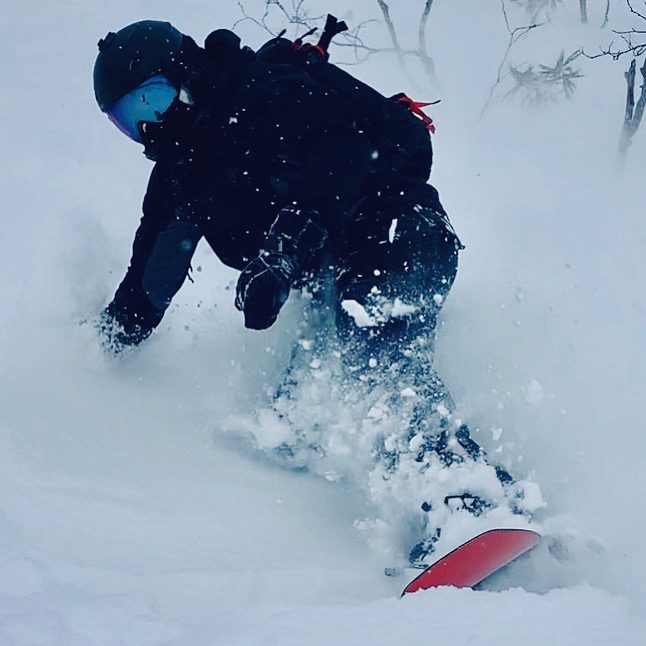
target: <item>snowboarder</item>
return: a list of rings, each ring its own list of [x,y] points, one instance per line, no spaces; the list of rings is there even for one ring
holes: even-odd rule
[[[437,317],[456,276],[460,243],[434,189],[428,182],[432,156],[428,118],[420,119],[419,106],[403,95],[389,100],[327,63],[326,45],[341,28],[332,18],[317,48],[276,38],[257,52],[242,46],[234,32],[219,29],[208,36],[202,48],[167,22],[141,21],[102,38],[94,71],[95,95],[101,110],[154,161],[129,267],[111,302],[102,313],[99,327],[104,346],[116,353],[141,343],[151,334],[189,273],[192,254],[203,237],[223,263],[240,271],[234,300],[247,328],[261,330],[273,325],[292,290],[309,289],[315,307],[331,308],[342,363],[364,393],[382,391],[381,410],[406,408],[407,423],[394,439],[375,434],[373,478],[394,483],[397,478],[423,477],[430,468],[469,462],[485,467],[494,475],[497,500],[455,489],[443,502],[458,502],[476,516],[501,503],[513,479],[502,469],[492,468],[464,425],[454,422],[452,398],[433,367],[433,332]],[[422,536],[410,553],[413,562],[426,556],[438,535],[438,503],[426,498],[413,501]]]

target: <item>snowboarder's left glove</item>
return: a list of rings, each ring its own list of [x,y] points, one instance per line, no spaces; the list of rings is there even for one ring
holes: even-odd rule
[[[291,207],[285,207],[280,211],[267,236],[263,251],[245,267],[238,280],[235,306],[245,314],[245,327],[258,330],[268,328],[276,321],[278,314],[288,297],[290,287],[299,276],[304,268],[312,261],[327,239],[327,232],[314,221],[319,215],[313,211],[306,211]]]
[[[288,298],[290,287],[296,268],[284,254],[273,254],[265,253],[250,262],[240,275],[237,286],[237,292],[235,304],[237,308],[244,313],[245,323],[246,328],[259,330],[268,328],[275,322],[280,310]]]

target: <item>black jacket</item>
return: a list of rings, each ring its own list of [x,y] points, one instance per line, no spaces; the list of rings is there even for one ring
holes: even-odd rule
[[[203,236],[223,263],[241,271],[262,249],[266,235],[282,207],[293,206],[313,216],[328,235],[327,246],[333,258],[362,243],[347,238],[348,225],[365,201],[396,195],[443,212],[435,190],[421,177],[402,176],[393,168],[368,131],[363,116],[298,66],[259,62],[247,57],[227,73],[200,73],[189,87],[196,100],[194,106],[177,105],[177,113],[147,132],[147,155],[156,160],[143,205],[143,216],[136,234],[130,267],[106,312],[137,342],[151,332],[188,274],[192,254]]]

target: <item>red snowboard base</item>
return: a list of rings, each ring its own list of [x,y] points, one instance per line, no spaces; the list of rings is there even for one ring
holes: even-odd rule
[[[445,586],[464,587],[473,587],[489,576],[539,544],[541,539],[540,535],[535,531],[523,529],[494,529],[485,532],[466,542],[427,568],[404,589],[402,595],[433,587]]]

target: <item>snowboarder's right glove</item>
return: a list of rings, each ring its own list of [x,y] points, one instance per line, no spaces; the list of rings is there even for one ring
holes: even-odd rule
[[[137,346],[150,335],[163,316],[163,312],[149,304],[145,312],[140,314],[128,312],[127,310],[118,308],[113,300],[101,313],[97,325],[100,336],[101,345],[105,351],[116,355],[126,348]]]
[[[285,207],[280,211],[267,236],[263,251],[245,267],[238,280],[235,304],[237,308],[245,314],[245,327],[258,330],[270,327],[276,320],[280,310],[288,298],[290,287],[300,275],[303,269],[312,261],[327,239],[327,232],[313,220],[319,215],[313,211],[306,211],[291,207]]]

